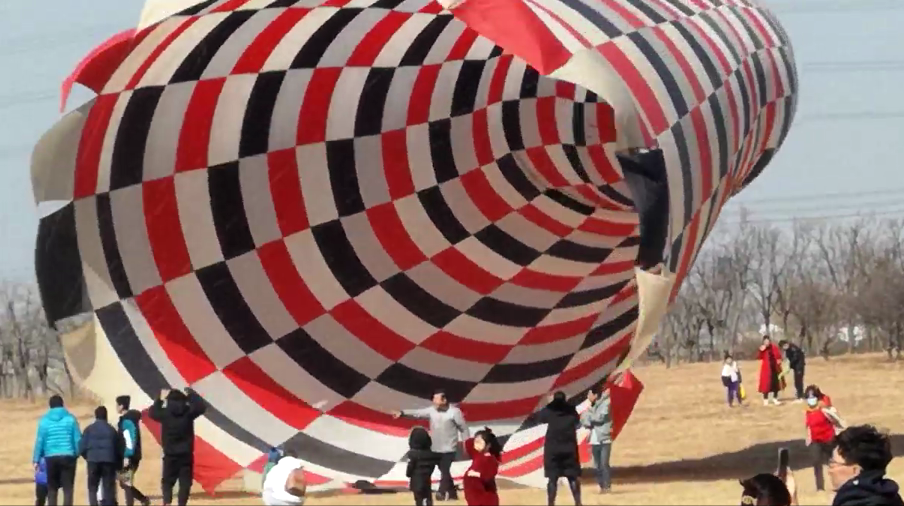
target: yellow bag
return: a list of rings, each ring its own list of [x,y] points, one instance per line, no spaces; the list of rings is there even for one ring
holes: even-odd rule
[[[742,383],[739,386],[739,394],[741,401],[746,400],[746,391]]]

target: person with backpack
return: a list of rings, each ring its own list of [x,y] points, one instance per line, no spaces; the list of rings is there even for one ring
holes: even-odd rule
[[[161,424],[161,441],[163,452],[162,479],[161,479],[163,502],[165,506],[171,506],[173,490],[178,481],[178,506],[187,506],[193,481],[194,421],[206,412],[206,402],[190,388],[182,390],[162,390],[159,397],[149,409],[149,418]]]
[[[143,493],[134,486],[134,478],[142,458],[142,443],[140,426],[141,418],[141,412],[130,408],[130,396],[124,395],[116,397],[117,410],[120,416],[118,423],[118,430],[124,446],[122,469],[120,476],[120,485],[124,492],[126,506],[133,506],[136,500],[144,506],[148,506],[151,502]]]
[[[88,471],[87,482],[90,506],[98,506],[98,488],[102,486],[102,505],[107,506],[113,506],[116,502],[115,484],[117,480],[117,472],[122,462],[123,448],[118,431],[107,422],[108,413],[106,407],[100,406],[95,409],[95,421],[86,428],[80,441],[79,453],[87,462]]]
[[[39,421],[32,460],[36,473],[40,468],[40,463],[43,458],[46,463],[47,491],[47,503],[51,506],[58,506],[58,492],[62,488],[64,506],[73,506],[74,484],[77,466],[77,460],[81,433],[78,422],[74,416],[65,408],[62,396],[54,395],[49,400],[49,410]]]

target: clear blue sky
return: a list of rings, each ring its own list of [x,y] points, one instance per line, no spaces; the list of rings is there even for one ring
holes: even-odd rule
[[[781,219],[796,215],[839,215],[870,209],[904,217],[904,92],[904,58],[900,50],[904,45],[904,0],[767,0],[779,14],[794,43],[801,80],[801,99],[798,115],[785,146],[765,173],[741,195],[730,203],[721,221],[729,223],[736,219],[739,203],[746,203],[755,218]],[[37,214],[30,187],[29,160],[32,144],[59,118],[59,85],[84,55],[113,33],[136,25],[142,3],[137,0],[66,0],[53,3],[52,8],[35,8],[30,2],[0,2],[0,69],[0,175],[0,279],[33,280],[33,253]],[[87,91],[77,89],[69,101],[70,108],[90,98]],[[795,200],[798,195],[814,195],[821,198]],[[885,194],[863,194],[880,190]],[[825,196],[843,192],[841,197]]]

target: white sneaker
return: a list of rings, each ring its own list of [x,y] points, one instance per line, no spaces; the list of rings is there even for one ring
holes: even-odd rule
[[[764,399],[763,404],[764,406],[768,406],[769,405],[769,401],[768,399]]]
[[[777,406],[783,404],[775,398],[773,398],[772,401],[773,404]]]

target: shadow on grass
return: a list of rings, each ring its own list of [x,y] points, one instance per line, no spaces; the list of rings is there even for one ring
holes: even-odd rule
[[[783,447],[789,448],[791,469],[797,471],[811,467],[810,450],[801,439],[758,444],[735,452],[725,453],[698,459],[687,459],[644,466],[613,467],[613,479],[618,483],[645,483],[683,481],[714,481],[747,477],[764,472],[774,472],[777,466],[778,450]],[[896,457],[904,456],[904,435],[892,435],[892,449]],[[585,477],[592,477],[592,471],[585,470]]]

